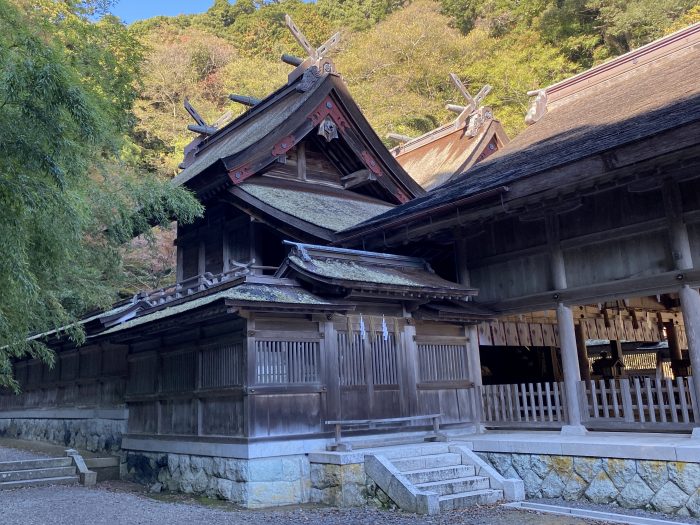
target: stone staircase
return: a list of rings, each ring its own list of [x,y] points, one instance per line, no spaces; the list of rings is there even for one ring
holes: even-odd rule
[[[444,443],[433,443],[373,450],[365,455],[365,472],[401,509],[422,514],[436,514],[442,511],[459,509],[477,505],[487,505],[505,501],[515,501],[525,498],[521,480],[506,480],[470,450],[461,445]]]
[[[17,488],[65,484],[79,484],[79,476],[72,457],[37,459],[7,462],[0,462],[0,490]]]

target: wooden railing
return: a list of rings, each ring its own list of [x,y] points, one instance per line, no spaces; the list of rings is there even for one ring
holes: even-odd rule
[[[696,425],[700,418],[700,414],[694,390],[692,377],[679,377],[674,379],[644,378],[581,381],[579,386],[583,423],[589,428],[611,429],[670,430],[689,429]]]
[[[679,377],[675,379],[641,378],[581,381],[577,387],[583,425],[592,430],[688,431],[700,423],[700,410],[695,394],[692,377]],[[555,428],[566,423],[567,414],[563,383],[529,383],[527,384],[487,385],[477,388],[481,402],[481,422],[488,427],[503,427],[520,428],[524,427]]]
[[[477,388],[480,394],[481,402],[482,423],[487,426],[507,426],[520,427],[524,426],[541,427],[559,427],[566,421],[566,413],[563,383],[529,383],[501,385],[485,385]]]

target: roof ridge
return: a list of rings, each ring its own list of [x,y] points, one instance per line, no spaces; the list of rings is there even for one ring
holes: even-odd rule
[[[560,105],[564,99],[624,74],[635,70],[655,61],[700,43],[700,22],[699,22],[642,46],[545,88],[548,105],[555,102]]]

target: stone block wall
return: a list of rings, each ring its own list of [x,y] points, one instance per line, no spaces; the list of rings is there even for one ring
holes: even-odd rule
[[[700,464],[684,462],[563,456],[555,455],[496,453],[479,453],[487,461],[506,478],[518,478],[523,480],[527,498],[562,498],[566,500],[585,500],[599,504],[612,504],[631,509],[647,509],[675,515],[700,517]]]
[[[149,485],[160,483],[163,488],[169,491],[200,495],[229,501],[248,508],[259,508],[273,506],[304,503],[308,502],[310,497],[310,475],[308,458],[304,455],[298,455],[252,459],[244,459],[213,457],[179,454],[169,454],[138,452],[125,452],[122,457],[121,478]]]
[[[9,438],[51,442],[70,448],[99,452],[113,453],[119,451],[121,447],[122,436],[126,431],[126,420],[100,419],[18,419],[0,419],[0,436]]]
[[[310,467],[311,483],[310,502],[318,503],[336,507],[348,507],[363,506],[368,504],[383,508],[397,508],[386,493],[370,478],[366,475],[364,463],[353,463],[340,465],[327,463],[311,463]]]

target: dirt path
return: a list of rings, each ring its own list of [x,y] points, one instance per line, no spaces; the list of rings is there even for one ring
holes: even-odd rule
[[[109,482],[92,489],[76,486],[31,488],[0,492],[0,521],[5,525],[42,525],[48,523],[53,525],[98,524],[121,525],[193,525],[197,524],[218,525],[347,525],[351,524],[374,525],[584,525],[597,523],[580,519],[537,514],[497,507],[480,507],[428,517],[418,516],[401,512],[383,511],[369,508],[339,509],[307,505],[270,510],[241,510],[230,504],[181,496],[150,496],[144,493],[142,487],[124,482]]]

